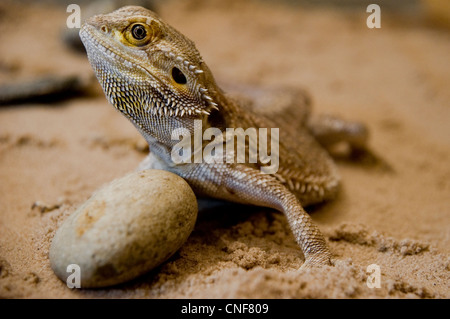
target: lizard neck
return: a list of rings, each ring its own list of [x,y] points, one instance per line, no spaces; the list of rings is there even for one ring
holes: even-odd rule
[[[231,99],[229,99],[219,87],[212,82],[209,91],[214,100],[218,105],[218,110],[213,109],[209,115],[204,115],[185,117],[181,118],[148,114],[145,120],[138,122],[131,118],[132,121],[149,144],[150,151],[169,167],[177,166],[172,162],[172,150],[182,139],[189,139],[192,147],[201,145],[202,149],[210,140],[203,140],[203,135],[206,129],[211,128],[217,128],[224,133],[226,128],[233,127],[240,120],[235,118],[234,114],[239,114],[237,110],[240,106]],[[166,129],[161,130],[162,126]],[[201,144],[198,143],[200,138]]]

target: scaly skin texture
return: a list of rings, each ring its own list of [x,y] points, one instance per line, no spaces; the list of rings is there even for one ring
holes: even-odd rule
[[[130,6],[122,8],[109,14],[96,16],[88,20],[79,33],[86,48],[89,60],[105,93],[111,104],[132,122],[149,143],[151,153],[139,168],[158,168],[168,170],[184,178],[198,195],[236,202],[273,208],[283,212],[305,257],[304,267],[316,265],[330,265],[332,256],[322,234],[302,207],[334,198],[339,186],[339,178],[332,160],[315,138],[337,135],[339,140],[355,140],[359,143],[364,143],[366,135],[364,128],[359,126],[353,127],[342,121],[328,118],[324,122],[320,117],[312,121],[309,116],[309,100],[303,91],[284,90],[271,92],[271,98],[263,99],[257,89],[247,90],[247,95],[262,109],[272,103],[283,104],[283,113],[271,114],[273,108],[267,107],[265,114],[257,114],[248,99],[229,97],[218,87],[208,67],[202,59],[193,42],[159,18],[156,14],[143,8]],[[226,128],[279,128],[279,171],[273,174],[263,174],[260,169],[264,163],[195,163],[175,164],[171,157],[172,148],[178,141],[172,139],[172,131],[185,128],[194,136],[194,120],[201,120],[203,130],[214,126],[224,132]]]

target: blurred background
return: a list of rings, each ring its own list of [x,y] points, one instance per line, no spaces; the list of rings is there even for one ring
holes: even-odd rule
[[[68,0],[44,0],[36,1],[26,0],[16,1],[4,0],[0,5],[0,27],[4,31],[1,44],[0,75],[0,105],[57,100],[92,93],[93,86],[87,76],[90,70],[82,68],[76,63],[66,63],[65,58],[79,61],[83,57],[84,49],[78,35],[78,29],[68,29],[64,20],[71,14],[66,12],[66,7],[74,1]],[[124,5],[141,5],[157,12],[165,12],[166,8],[182,12],[187,19],[192,13],[211,9],[223,10],[224,14],[228,11],[237,13],[244,7],[254,6],[255,11],[259,7],[282,7],[291,12],[305,13],[309,11],[316,13],[322,11],[341,15],[344,24],[354,24],[355,29],[365,28],[364,20],[369,15],[366,11],[367,6],[375,1],[369,0],[284,0],[280,1],[258,0],[243,2],[238,1],[200,0],[179,1],[147,0],[103,0],[89,1],[81,0],[77,2],[81,9],[81,21],[92,15],[110,12]],[[450,2],[443,0],[400,0],[396,1],[380,0],[375,2],[382,8],[383,32],[390,28],[435,28],[446,34],[450,29]],[[200,29],[190,35],[195,38],[217,37],[207,28]],[[250,16],[245,18],[247,23],[265,24]],[[279,16],[280,23],[270,22],[282,26],[284,18]],[[314,23],[304,30],[310,34]],[[266,16],[266,20],[275,21],[275,17]],[[284,34],[294,33],[290,30],[285,29]],[[246,23],[241,22],[244,29]],[[336,23],[330,20],[330,25]],[[74,57],[77,52],[81,55]],[[176,25],[178,21],[172,21]]]

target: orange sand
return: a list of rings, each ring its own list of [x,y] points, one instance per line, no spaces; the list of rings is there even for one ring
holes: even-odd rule
[[[450,66],[448,62],[450,44],[448,31],[430,28],[423,24],[420,16],[383,13],[381,30],[370,30],[365,26],[366,8],[351,10],[330,9],[233,1],[214,1],[215,5],[202,1],[173,1],[161,5],[158,10],[163,18],[194,40],[218,80],[252,84],[295,85],[306,89],[313,95],[316,112],[330,113],[367,123],[371,132],[371,149],[392,169],[345,161],[338,161],[344,189],[336,201],[309,210],[328,240],[332,251],[341,261],[336,267],[298,272],[302,257],[283,215],[269,209],[255,208],[251,210],[225,206],[202,212],[193,233],[181,250],[166,263],[143,277],[117,287],[98,290],[71,290],[52,273],[48,258],[49,245],[59,224],[102,185],[133,170],[144,157],[145,143],[130,123],[108,104],[95,80],[93,84],[95,94],[50,105],[38,104],[0,108],[0,298],[96,298],[100,297],[159,298],[449,298],[450,196]],[[85,55],[72,52],[59,39],[66,17],[65,7],[14,4],[4,1],[0,6],[0,32],[3,36],[0,48],[0,82],[4,83],[48,73],[79,74],[87,79],[93,75]],[[381,289],[368,289],[366,267],[375,263],[381,267]],[[60,207],[46,212],[39,211],[45,204]],[[31,208],[37,200],[41,206]]]

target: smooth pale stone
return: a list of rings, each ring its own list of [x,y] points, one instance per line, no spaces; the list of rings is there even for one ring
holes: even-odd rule
[[[52,269],[61,280],[66,281],[68,276],[71,276],[70,281],[75,282],[72,275],[73,269],[68,272],[67,267],[73,263],[80,267],[80,278],[81,288],[102,287],[122,283],[149,271],[166,260],[180,248],[193,230],[198,212],[196,197],[187,182],[180,177],[167,171],[151,169],[135,172],[113,181],[100,189],[71,215],[63,223],[54,236],[49,255]]]

